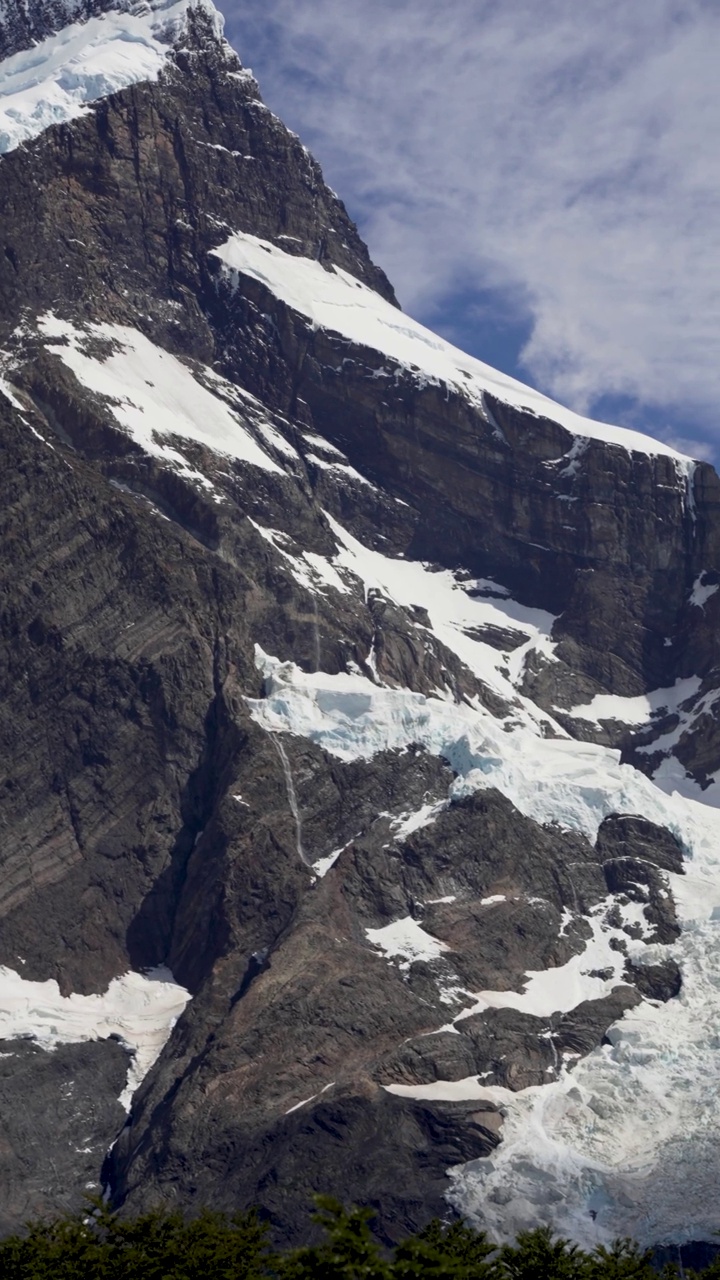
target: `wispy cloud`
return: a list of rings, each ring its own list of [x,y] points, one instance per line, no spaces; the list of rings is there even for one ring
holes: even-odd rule
[[[550,393],[584,411],[604,397],[622,396],[646,406],[681,407],[685,423],[697,419],[700,438],[720,416],[720,236],[720,79],[717,74],[720,10],[714,0],[655,0],[649,5],[618,0],[454,0],[453,5],[427,0],[243,0],[234,13],[226,2],[231,38],[247,62],[250,49],[266,100],[308,141],[359,220],[376,259],[387,269],[407,310],[430,320],[439,300],[457,290],[485,297],[502,290],[504,305],[528,335],[521,357],[530,377]]]

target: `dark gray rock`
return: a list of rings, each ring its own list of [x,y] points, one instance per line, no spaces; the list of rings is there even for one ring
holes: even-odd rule
[[[368,1205],[374,1212],[374,1228],[385,1243],[394,1244],[409,1230],[419,1230],[431,1216],[446,1216],[447,1167],[489,1154],[497,1144],[500,1118],[492,1107],[485,1111],[477,1104],[437,1104],[431,1107],[401,1099],[369,1085],[360,1092],[334,1095],[275,1120],[271,1125],[254,1126],[251,1115],[233,1108],[217,1119],[224,1134],[224,1151],[221,1157],[211,1133],[196,1131],[190,1116],[174,1112],[172,1129],[156,1135],[159,1146],[155,1157],[164,1171],[160,1180],[139,1181],[135,1191],[149,1204],[165,1202],[171,1187],[189,1205],[211,1202],[230,1211],[260,1203],[263,1217],[270,1222],[273,1238],[287,1244],[307,1241],[314,1194],[343,1195],[347,1202]],[[133,1165],[136,1177],[152,1156],[148,1150]],[[190,1164],[181,1156],[183,1148],[194,1153]],[[169,1158],[166,1143],[174,1148]]]
[[[608,817],[600,824],[596,844],[597,857],[603,862],[615,858],[628,858],[647,861],[666,871],[683,874],[683,852],[680,843],[672,833],[642,817],[615,814]]]
[[[603,868],[609,892],[619,896],[619,901],[626,900],[645,904],[643,914],[654,930],[648,941],[669,944],[676,939],[680,931],[674,902],[665,876],[649,863],[630,857],[606,861]],[[625,926],[629,932],[633,926]]]
[[[438,1080],[460,1080],[476,1074],[486,1086],[500,1086],[516,1091],[545,1084],[557,1078],[562,1065],[570,1066],[600,1044],[609,1026],[641,1001],[638,992],[630,985],[616,987],[607,997],[582,1003],[570,1012],[543,1019],[511,1009],[489,1009],[482,1014],[462,1018],[456,1025],[456,1030],[409,1040],[390,1054],[378,1067],[376,1077],[381,1083],[428,1084]],[[661,982],[655,981],[654,990],[660,990]],[[652,981],[648,973],[645,988]]]
[[[0,1041],[0,1111],[2,1115],[2,1139],[0,1143],[0,1232],[8,1233],[29,1220],[61,1212],[79,1212],[89,1196],[99,1196],[102,1190],[101,1177],[106,1154],[126,1119],[118,1099],[125,1086],[130,1055],[117,1041],[109,1040],[59,1046],[51,1053],[26,1040]]]
[[[682,976],[677,962],[671,959],[667,959],[658,964],[638,964],[628,961],[625,967],[625,977],[643,997],[664,1002],[678,996],[682,988]]]

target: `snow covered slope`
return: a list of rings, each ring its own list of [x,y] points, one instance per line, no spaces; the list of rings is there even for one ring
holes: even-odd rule
[[[130,972],[114,980],[105,994],[85,996],[73,994],[63,997],[55,981],[35,982],[24,979],[18,973],[3,967],[0,971],[0,1039],[30,1038],[50,1052],[59,1045],[113,1037],[119,1038],[132,1054],[127,1083],[120,1100],[129,1112],[133,1094],[156,1060],[190,997],[187,991],[175,983],[170,971],[159,969],[144,975]]]
[[[213,488],[209,479],[191,466],[182,453],[163,442],[163,437],[174,436],[200,444],[215,452],[282,475],[282,469],[254,439],[231,406],[233,401],[252,413],[251,403],[207,368],[204,373],[211,387],[204,387],[181,361],[151,343],[139,332],[122,326],[96,325],[82,331],[50,314],[40,318],[39,330],[48,340],[49,350],[56,352],[87,389],[109,399],[115,419],[145,451],[158,457],[205,488]],[[88,342],[106,343],[108,354],[100,360],[88,353]]]
[[[43,132],[49,126],[75,119],[86,113],[94,102],[131,85],[159,78],[174,45],[187,30],[189,12],[202,12],[212,23],[219,39],[222,34],[222,20],[211,0],[154,0],[140,4],[118,1],[107,13],[76,22],[78,5],[67,4],[67,24],[26,50],[15,53],[0,63],[0,154],[8,152]]]
[[[387,303],[381,296],[342,270],[289,254],[280,247],[251,235],[237,233],[212,254],[221,261],[231,284],[243,275],[256,279],[291,308],[307,318],[312,327],[337,332],[358,347],[365,347],[392,362],[389,368],[379,364],[374,374],[377,379],[392,378],[396,364],[410,370],[420,382],[432,382],[451,387],[483,410],[485,392],[533,414],[558,422],[579,437],[599,440],[631,450],[670,457],[685,474],[692,468],[692,460],[657,440],[634,431],[584,418],[531,388],[469,356]]]

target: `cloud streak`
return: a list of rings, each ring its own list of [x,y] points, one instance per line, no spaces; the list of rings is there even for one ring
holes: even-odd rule
[[[457,291],[502,297],[503,320],[514,319],[527,336],[520,359],[532,381],[584,413],[609,396],[681,413],[688,431],[702,438],[717,420],[720,389],[718,338],[720,311],[720,151],[720,95],[715,54],[720,36],[720,9],[704,0],[656,0],[650,5],[627,5],[625,0],[545,0],[456,0],[450,7],[433,0],[358,0],[351,6],[328,0],[248,0],[229,20],[229,33],[245,62],[252,60],[267,102],[306,140],[359,221],[376,259],[387,269],[407,310],[431,324],[443,300]]]

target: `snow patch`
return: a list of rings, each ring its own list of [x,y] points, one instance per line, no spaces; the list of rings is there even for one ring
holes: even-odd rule
[[[412,813],[400,816],[392,821],[391,826],[395,839],[399,842],[404,840],[412,833],[434,823],[439,815],[449,806],[447,801],[426,803],[418,810]]]
[[[342,846],[324,857],[317,860],[312,864],[312,869],[314,873],[318,878],[322,879],[337,861],[341,854],[347,846]]]
[[[412,917],[408,916],[378,929],[366,928],[365,933],[372,945],[382,951],[390,961],[400,958],[400,969],[407,970],[414,961],[431,961],[437,959],[445,952],[450,950],[447,944],[427,933]]]
[[[158,1058],[177,1020],[191,997],[187,990],[175,982],[169,969],[159,968],[143,974],[130,972],[113,980],[105,994],[61,996],[56,980],[41,982],[26,980],[13,970],[3,967],[0,971],[0,1039],[30,1038],[47,1051],[53,1051],[59,1044],[80,1042],[117,1037],[133,1054],[126,1086],[119,1100],[129,1112],[133,1094]]]
[[[260,525],[250,517],[247,518],[260,535],[278,551],[298,583],[312,593],[321,592],[325,593],[329,588],[343,594],[350,594],[350,588],[342,579],[334,566],[327,558],[315,553],[304,551],[295,556],[286,548],[291,539],[284,532]]]
[[[513,705],[516,717],[536,724],[549,718],[518,693],[515,686],[521,682],[525,661],[531,652],[541,653],[548,661],[554,660],[554,643],[551,638],[555,616],[546,611],[526,607],[511,599],[506,588],[485,580],[463,579],[449,570],[436,570],[421,562],[389,557],[364,546],[326,512],[325,517],[340,546],[332,565],[356,576],[362,583],[365,595],[373,589],[402,607],[412,609],[418,606],[427,611],[432,633],[480,679],[504,700]],[[510,625],[528,638],[508,657],[477,637],[485,626],[505,627]],[[559,725],[553,724],[559,737],[567,736]]]
[[[317,1093],[291,1106],[285,1113],[287,1115],[291,1114],[312,1102],[333,1087],[335,1083],[334,1081],[328,1084],[321,1090]]]
[[[11,405],[22,413],[26,413],[26,408],[19,400],[11,384],[4,378],[0,375],[0,393],[8,400]]]
[[[659,752],[668,755],[676,748],[684,736],[693,732],[699,720],[707,714],[716,715],[716,706],[720,698],[720,690],[711,689],[690,705],[683,703],[677,708],[678,722],[675,728],[658,737],[646,745],[637,748],[638,754],[651,755]],[[709,787],[704,792],[697,783],[686,775],[683,767],[674,759],[671,767],[673,771],[663,781],[664,775],[656,771],[655,780],[667,790],[667,780],[671,782],[679,775],[690,784],[692,794],[702,795],[705,803],[717,805],[718,800]],[[686,790],[683,786],[678,785],[678,790]]]
[[[708,785],[701,787],[674,755],[668,755],[654,772],[653,779],[656,785],[669,794],[677,793],[706,805],[720,808],[720,769],[708,778]],[[662,745],[664,738],[657,741]]]
[[[548,1018],[554,1013],[571,1011],[584,1001],[602,998],[623,981],[625,955],[614,948],[611,943],[621,940],[628,944],[628,935],[620,928],[609,926],[604,918],[611,907],[619,911],[624,923],[639,926],[644,933],[652,932],[639,903],[621,903],[613,896],[592,910],[588,919],[592,929],[592,936],[580,954],[572,956],[565,964],[539,971],[528,971],[523,992],[485,990],[474,996],[475,1004],[463,1011],[455,1021],[456,1025],[466,1018],[493,1009],[508,1008],[540,1018]]]
[[[354,468],[348,464],[321,457],[313,453],[306,453],[306,460],[321,470],[326,470],[372,489],[376,488],[370,481]]]
[[[327,454],[331,457],[344,463],[347,463],[347,457],[337,448],[324,438],[313,433],[307,432],[303,432],[303,438],[311,447],[314,453],[318,452]]]
[[[191,465],[182,453],[163,439],[172,436],[192,441],[219,453],[273,473],[286,474],[257,443],[230,405],[207,389],[181,360],[160,348],[135,329],[113,324],[93,324],[82,330],[48,313],[39,320],[39,329],[52,353],[58,356],[88,390],[106,398],[113,417],[147,453],[160,458],[206,489],[212,490],[211,482]],[[93,351],[92,342],[106,344],[103,355]]]
[[[689,603],[693,606],[704,609],[707,602],[719,589],[717,584],[712,585],[704,583],[705,574],[703,571],[695,581],[692,590],[689,600]]]
[[[603,720],[615,720],[627,725],[644,725],[658,715],[676,711],[682,704],[695,696],[700,689],[701,678],[696,676],[679,680],[671,687],[654,690],[642,695],[630,697],[598,693],[589,703],[576,706],[563,712],[568,716],[595,722]]]
[[[392,1084],[383,1086],[386,1091],[400,1097],[429,1101],[459,1101],[490,1100],[492,1089],[482,1083],[483,1077],[474,1075],[453,1081],[445,1081],[439,1080],[421,1085],[410,1085]],[[507,1091],[502,1090],[503,1102]]]

